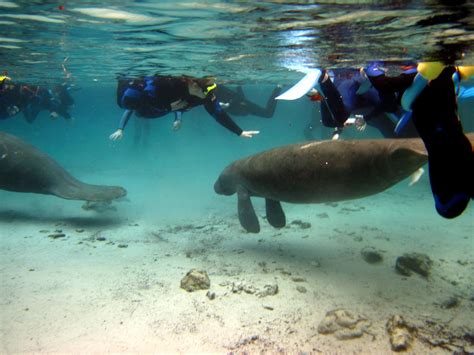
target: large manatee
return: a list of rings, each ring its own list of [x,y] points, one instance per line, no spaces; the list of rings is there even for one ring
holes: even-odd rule
[[[126,189],[116,186],[110,186],[92,185],[81,182],[72,176],[54,160],[46,154],[38,150],[31,145],[14,136],[0,131],[0,189],[17,192],[26,192],[53,195],[66,199],[93,201],[109,201],[126,195]]]
[[[283,146],[241,159],[232,163],[223,170],[214,186],[216,193],[226,195],[238,194],[238,214],[241,225],[249,232],[258,233],[260,228],[250,197],[255,196],[265,198],[267,220],[273,226],[279,228],[284,227],[286,223],[280,201],[292,203],[319,203],[355,199],[379,193],[408,177],[427,162],[428,156],[421,139],[377,139],[373,140],[351,140],[321,141]]]

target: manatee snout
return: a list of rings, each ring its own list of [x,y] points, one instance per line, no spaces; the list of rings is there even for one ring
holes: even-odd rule
[[[228,168],[226,168],[220,175],[214,185],[214,190],[217,194],[229,196],[235,194],[236,192],[236,187],[234,175],[230,173]]]

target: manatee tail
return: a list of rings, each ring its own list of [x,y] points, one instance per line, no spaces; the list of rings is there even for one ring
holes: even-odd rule
[[[64,199],[91,201],[95,202],[100,201],[110,201],[125,196],[127,192],[124,188],[117,186],[91,185],[80,181],[69,175],[69,178],[62,181],[51,189],[50,193]]]

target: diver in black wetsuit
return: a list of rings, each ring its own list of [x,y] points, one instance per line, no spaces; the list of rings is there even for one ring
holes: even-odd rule
[[[464,135],[462,125],[458,115],[457,97],[452,75],[462,76],[454,66],[446,66],[437,77],[429,81],[426,86],[413,101],[411,108],[413,113],[412,118],[414,124],[425,144],[429,157],[429,164],[430,182],[437,212],[445,218],[455,218],[463,212],[474,195],[474,154],[472,146],[468,138]]]
[[[432,63],[419,63],[418,68],[418,74],[407,76],[401,75],[396,77],[378,76],[374,78],[369,75],[372,84],[381,92],[397,92],[405,109],[412,111],[411,119],[418,133],[423,140],[428,153],[428,158],[430,182],[437,212],[445,218],[455,218],[463,212],[474,195],[474,155],[470,141],[464,134],[457,110],[457,95],[454,82],[472,76],[473,67],[465,67],[445,66],[437,61]]]
[[[57,85],[50,89],[40,86],[21,83],[14,83],[8,78],[3,80],[0,90],[0,119],[5,119],[13,116],[20,112],[22,112],[26,121],[30,123],[34,122],[40,111],[45,110],[49,110],[51,118],[56,118],[60,115],[66,119],[72,118],[69,112],[70,107],[74,104],[74,100],[69,93],[69,86],[65,85]]]
[[[174,128],[179,127],[180,121],[181,113],[189,110],[196,106],[203,105],[207,112],[216,119],[216,121],[229,130],[239,136],[243,137],[250,138],[259,133],[259,131],[243,131],[224,111],[220,105],[214,93],[217,86],[212,78],[195,78],[187,76],[176,77],[168,76],[159,76],[155,76],[132,80],[126,79],[120,79],[118,83],[117,96],[117,102],[119,106],[126,109],[120,121],[118,130],[111,134],[109,138],[113,140],[121,139],[123,135],[123,130],[134,111],[139,117],[148,118],[156,118],[164,116],[171,112],[175,112],[175,117]]]
[[[74,105],[74,100],[69,93],[70,87],[65,84],[63,85],[56,85],[52,88],[48,88],[37,86],[23,85],[21,89],[24,97],[23,102],[24,102],[22,111],[27,122],[31,123],[35,121],[40,111],[45,110],[49,110],[51,119],[55,119],[60,116],[67,120],[73,119],[72,118],[68,110]]]
[[[281,86],[275,87],[267,101],[266,106],[262,107],[247,99],[240,85],[235,91],[225,86],[220,85],[215,89],[215,94],[221,105],[227,113],[237,116],[244,116],[251,115],[265,118],[269,118],[273,117],[276,108],[277,102],[275,99],[281,92]]]

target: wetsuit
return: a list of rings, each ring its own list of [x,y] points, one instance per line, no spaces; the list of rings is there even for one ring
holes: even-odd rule
[[[241,135],[242,129],[224,112],[212,90],[204,99],[189,94],[187,83],[180,78],[174,77],[154,76],[136,80],[120,79],[117,91],[117,101],[119,106],[128,110],[133,110],[139,116],[145,118],[158,118],[172,112],[171,103],[178,101],[186,102],[186,106],[174,112],[187,111],[199,105],[203,105],[207,112],[220,124],[237,135]],[[123,130],[131,116],[131,113],[122,117],[118,128]]]
[[[21,105],[21,95],[19,86],[10,82],[8,83],[1,83],[0,90],[0,120],[7,119],[14,116],[15,114],[19,112]]]
[[[411,118],[424,142],[429,155],[429,170],[431,187],[435,201],[436,208],[439,214],[446,218],[453,218],[459,216],[464,210],[473,196],[474,176],[474,156],[471,144],[463,132],[462,126],[457,113],[457,98],[452,77],[456,70],[453,66],[445,68],[439,76],[428,84],[413,102],[412,107],[413,114]]]
[[[385,138],[392,138],[396,137],[394,130],[396,123],[391,120],[387,113],[393,112],[384,103],[381,99],[379,92],[373,87],[361,94],[357,93],[363,80],[358,70],[339,70],[336,74],[334,81],[328,80],[318,83],[324,98],[321,108],[322,123],[327,127],[343,128],[344,124],[351,114],[362,114],[366,123],[378,129]],[[321,77],[323,79],[324,73]]]
[[[269,118],[273,117],[276,108],[277,102],[275,99],[281,92],[281,87],[276,87],[268,99],[265,107],[262,107],[247,99],[241,87],[239,86],[236,91],[230,89],[224,86],[217,86],[215,94],[219,102],[229,104],[225,109],[225,111],[233,115],[240,116],[244,116],[251,115],[265,118]]]

